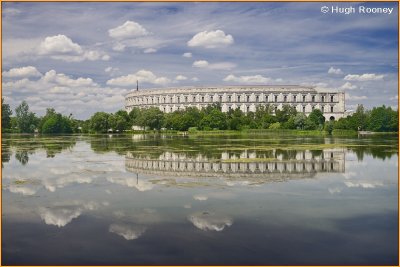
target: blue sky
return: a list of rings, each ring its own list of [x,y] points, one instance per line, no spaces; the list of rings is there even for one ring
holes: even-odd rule
[[[97,111],[114,112],[123,108],[125,94],[135,87],[137,78],[142,89],[160,87],[255,84],[289,84],[312,85],[321,88],[346,91],[346,109],[354,109],[357,104],[363,104],[369,108],[383,104],[397,108],[398,98],[397,86],[398,52],[397,3],[112,3],[21,3],[3,2],[2,14],[3,28],[3,97],[14,108],[23,100],[27,101],[33,111],[42,116],[48,106],[66,114],[73,113],[75,118],[86,119]],[[343,7],[357,6],[394,8],[393,14],[325,14],[320,11],[323,5]]]

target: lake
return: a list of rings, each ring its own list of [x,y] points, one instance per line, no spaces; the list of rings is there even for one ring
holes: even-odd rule
[[[239,134],[235,135],[198,135],[194,136],[160,135],[35,136],[3,135],[2,143],[2,265],[398,265],[398,136],[335,137],[319,137],[267,134]]]

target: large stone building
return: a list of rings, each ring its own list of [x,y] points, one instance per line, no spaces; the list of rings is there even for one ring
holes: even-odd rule
[[[162,111],[167,113],[185,109],[188,107],[196,107],[201,109],[214,103],[220,103],[223,112],[227,112],[232,109],[240,108],[243,112],[256,111],[257,106],[269,104],[275,110],[280,110],[285,105],[290,105],[295,107],[298,112],[302,112],[307,115],[315,109],[320,109],[324,114],[326,120],[336,120],[344,116],[345,108],[345,97],[343,92],[333,91],[325,91],[319,90],[314,87],[291,85],[261,85],[259,86],[232,86],[210,87],[183,87],[160,89],[155,89],[135,90],[126,95],[125,102],[126,111],[129,112],[135,107],[142,108],[157,107]]]

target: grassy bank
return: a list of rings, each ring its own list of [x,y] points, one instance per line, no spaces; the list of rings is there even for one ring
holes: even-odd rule
[[[228,135],[249,134],[265,134],[284,135],[288,135],[311,136],[330,136],[328,132],[323,130],[303,130],[281,129],[247,129],[239,131],[231,130],[222,130],[202,131],[196,130],[198,131],[189,131],[188,134],[191,135]],[[356,136],[358,135],[357,131],[345,130],[335,130],[332,132],[332,136]]]

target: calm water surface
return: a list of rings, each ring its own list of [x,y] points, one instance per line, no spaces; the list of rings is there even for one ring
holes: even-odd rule
[[[397,206],[398,186],[398,137],[335,138],[263,135],[211,136],[196,137],[160,135],[21,137],[3,135],[2,146],[2,265],[86,265],[172,265],[294,265],[298,264],[339,265],[398,265],[398,210]]]

